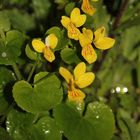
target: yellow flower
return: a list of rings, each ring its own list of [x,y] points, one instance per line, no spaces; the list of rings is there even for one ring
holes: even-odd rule
[[[33,47],[35,51],[39,53],[43,53],[46,60],[49,60],[47,61],[51,62],[55,60],[55,56],[53,51],[52,50],[53,48],[54,50],[57,45],[58,41],[57,37],[53,34],[51,34],[49,35],[45,38],[45,43],[44,43],[39,39],[33,39],[32,44]]]
[[[96,61],[97,57],[95,50],[94,51],[92,44],[91,46],[93,39],[93,32],[89,29],[84,28],[82,29],[83,33],[80,34],[79,39],[80,44],[82,48],[82,55],[86,61],[90,64]]]
[[[83,11],[84,12],[87,14],[89,14],[91,16],[95,13],[96,9],[94,8],[93,7],[90,3],[89,0],[83,0],[81,8]],[[91,0],[94,1],[98,1],[96,0]]]
[[[74,71],[74,75],[73,75],[66,69],[62,67],[60,67],[59,72],[61,74],[68,84],[68,99],[71,101],[82,102],[85,97],[85,94],[79,89],[77,88],[84,88],[88,86],[93,82],[95,77],[94,73],[90,72],[86,72],[86,66],[84,62],[79,63],[75,68]]]
[[[85,23],[86,19],[86,15],[82,14],[81,16],[80,11],[80,9],[78,8],[74,8],[71,13],[70,16],[70,18],[66,16],[62,16],[61,22],[64,27],[68,30],[68,37],[75,40],[78,40],[80,32],[78,28],[76,27],[79,27],[83,25]]]
[[[101,27],[97,29],[94,33],[94,37],[95,37],[93,41],[93,42],[96,47],[97,48],[103,50],[111,48],[115,43],[115,40],[109,37],[105,37],[105,28],[103,27]]]
[[[95,31],[94,34],[94,40],[93,37],[93,32],[89,29],[83,28],[83,33],[80,34],[79,39],[80,44],[82,48],[82,55],[86,61],[90,64],[96,61],[97,57],[96,53],[92,46],[92,42],[94,43],[95,47],[99,48],[97,49],[101,49],[103,50],[111,48],[114,45],[115,41],[115,40],[111,38],[107,37],[105,37],[105,28],[103,27],[101,27]]]

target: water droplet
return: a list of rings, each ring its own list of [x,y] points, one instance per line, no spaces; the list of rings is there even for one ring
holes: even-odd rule
[[[99,119],[99,116],[96,116],[96,119]]]
[[[112,25],[113,23],[113,21],[110,21],[109,24]]]
[[[128,88],[126,87],[124,87],[123,90],[124,93],[128,92]]]
[[[120,87],[116,87],[116,91],[118,94],[121,90],[121,88]]]
[[[111,89],[111,93],[115,93],[115,90],[113,89]]]
[[[2,84],[5,85],[5,81],[2,81]]]
[[[45,132],[44,130],[45,134],[46,134],[50,133],[49,129],[48,131],[47,129]]]
[[[135,17],[138,16],[138,13],[135,13],[134,15]]]
[[[2,57],[6,57],[7,55],[4,51],[2,54]]]

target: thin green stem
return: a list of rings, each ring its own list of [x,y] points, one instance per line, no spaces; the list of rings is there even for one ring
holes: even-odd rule
[[[12,66],[18,80],[21,80],[22,78],[22,76],[16,63],[12,63],[14,64]]]
[[[35,62],[32,68],[30,73],[29,74],[28,79],[27,77],[27,82],[29,82],[30,81],[33,74],[35,70],[37,63],[38,62]]]

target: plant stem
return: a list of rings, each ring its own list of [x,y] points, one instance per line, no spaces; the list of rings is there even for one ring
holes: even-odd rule
[[[21,80],[22,78],[22,76],[20,72],[16,63],[12,63],[14,64],[12,66],[18,80]]]
[[[115,19],[113,26],[113,29],[117,29],[121,21],[121,19],[126,8],[129,2],[129,0],[124,0],[124,1],[121,6],[117,16]]]
[[[29,74],[28,79],[27,77],[27,82],[29,82],[30,81],[33,74],[35,70],[37,63],[38,62],[35,62],[32,68],[30,73]]]

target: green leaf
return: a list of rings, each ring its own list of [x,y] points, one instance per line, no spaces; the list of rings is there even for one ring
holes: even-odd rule
[[[5,11],[0,11],[0,30],[6,31],[10,30],[10,21],[8,16]]]
[[[43,116],[37,119],[39,120],[35,121],[36,117],[35,115],[29,113],[21,112],[20,112],[16,110],[12,110],[8,115],[7,121],[6,123],[7,129],[11,136],[14,140],[61,140],[61,135],[60,131],[57,126],[55,120],[51,118],[48,116]]]
[[[59,27],[55,26],[52,27],[46,31],[46,34],[52,34],[52,33],[56,35],[58,38],[62,38],[62,36],[61,29]]]
[[[3,89],[5,88],[8,90],[11,90],[7,88],[9,87],[6,88],[7,85],[8,84],[13,82],[14,80],[15,82],[15,77],[13,73],[11,72],[13,71],[11,71],[6,68],[1,66],[0,69],[0,115],[4,114],[4,113],[7,109],[10,103],[11,103],[10,96],[11,98],[11,93],[9,91],[7,92]]]
[[[87,16],[86,26],[90,27],[91,28],[95,27],[94,28],[96,29],[100,27],[101,26],[105,26],[105,27],[108,32],[108,25],[110,18],[110,16],[107,12],[106,8],[103,4],[103,1],[101,0],[97,2],[93,2],[93,7],[96,8],[96,11],[94,15],[92,16]]]
[[[22,6],[28,3],[28,0],[21,0],[23,1],[19,0],[10,0],[9,3],[12,4],[17,4]]]
[[[6,131],[5,129],[0,127],[0,138],[4,140],[12,140],[9,135]]]
[[[24,35],[20,32],[16,30],[12,30],[6,33],[6,40],[5,45],[0,39],[0,47],[1,45],[0,54],[0,64],[11,65],[15,62],[16,62],[21,53],[21,48],[25,40]]]
[[[64,47],[68,45],[68,39],[65,37],[63,29],[61,32],[61,29],[59,27],[55,26],[54,26],[52,27],[46,31],[46,34],[55,34],[58,39],[58,43],[55,49],[53,50],[55,51],[63,49]]]
[[[137,70],[137,74],[138,86],[140,89],[140,77],[139,79],[140,75],[140,61],[137,62],[137,68],[136,66]]]
[[[90,103],[87,107],[87,109],[84,116],[81,116],[80,113],[79,113],[69,106],[65,104],[58,105],[55,109],[54,112],[54,116],[58,124],[63,131],[65,136],[70,140],[102,140],[102,139],[106,140],[110,140],[113,135],[114,131],[114,118],[111,109],[102,103],[94,102],[95,103]]]
[[[61,52],[61,57],[64,62],[68,64],[76,63],[80,62],[80,60],[77,55],[76,52],[76,50],[74,49],[68,48],[64,48]]]
[[[27,43],[25,50],[25,52],[28,58],[32,60],[38,60],[37,53],[31,49],[29,45]]]
[[[31,30],[35,28],[35,20],[33,16],[28,14],[29,13],[20,10],[14,9],[10,10],[8,10],[7,13],[9,16],[12,26],[12,28],[13,26],[15,30],[16,29],[20,31],[26,32]]]
[[[75,5],[75,3],[73,2],[68,3],[65,7],[65,11],[67,15],[70,15],[71,11],[74,9]]]
[[[13,88],[13,96],[16,102],[22,109],[28,111],[26,112],[36,113],[43,112],[51,109],[55,106],[61,102],[63,93],[62,90],[62,88],[60,86],[60,82],[56,76],[54,75],[50,75],[45,72],[44,73],[44,77],[42,77],[42,72],[35,76],[35,78],[36,79],[37,76],[39,80],[37,81],[35,80],[34,83],[34,89],[28,82],[24,81],[20,81],[15,84]]]
[[[134,60],[138,55],[139,49],[138,51],[139,46],[139,42],[140,38],[139,34],[140,26],[134,26],[136,27],[129,28],[122,33],[122,39],[123,37],[122,42],[122,44],[121,44],[123,55],[129,60]]]
[[[133,28],[131,27],[140,25],[140,13],[138,16],[134,17],[133,17],[130,19],[129,19],[121,24],[118,30],[124,30],[122,29]]]
[[[39,19],[44,18],[46,18],[49,13],[51,6],[51,2],[48,0],[33,0],[32,2],[34,11],[36,15]]]
[[[118,112],[117,116],[117,120],[119,128],[121,131],[122,132],[121,135],[120,135],[123,140],[125,139],[126,140],[135,140],[137,135],[136,124],[131,118],[130,114],[124,110],[123,109],[119,109]]]

